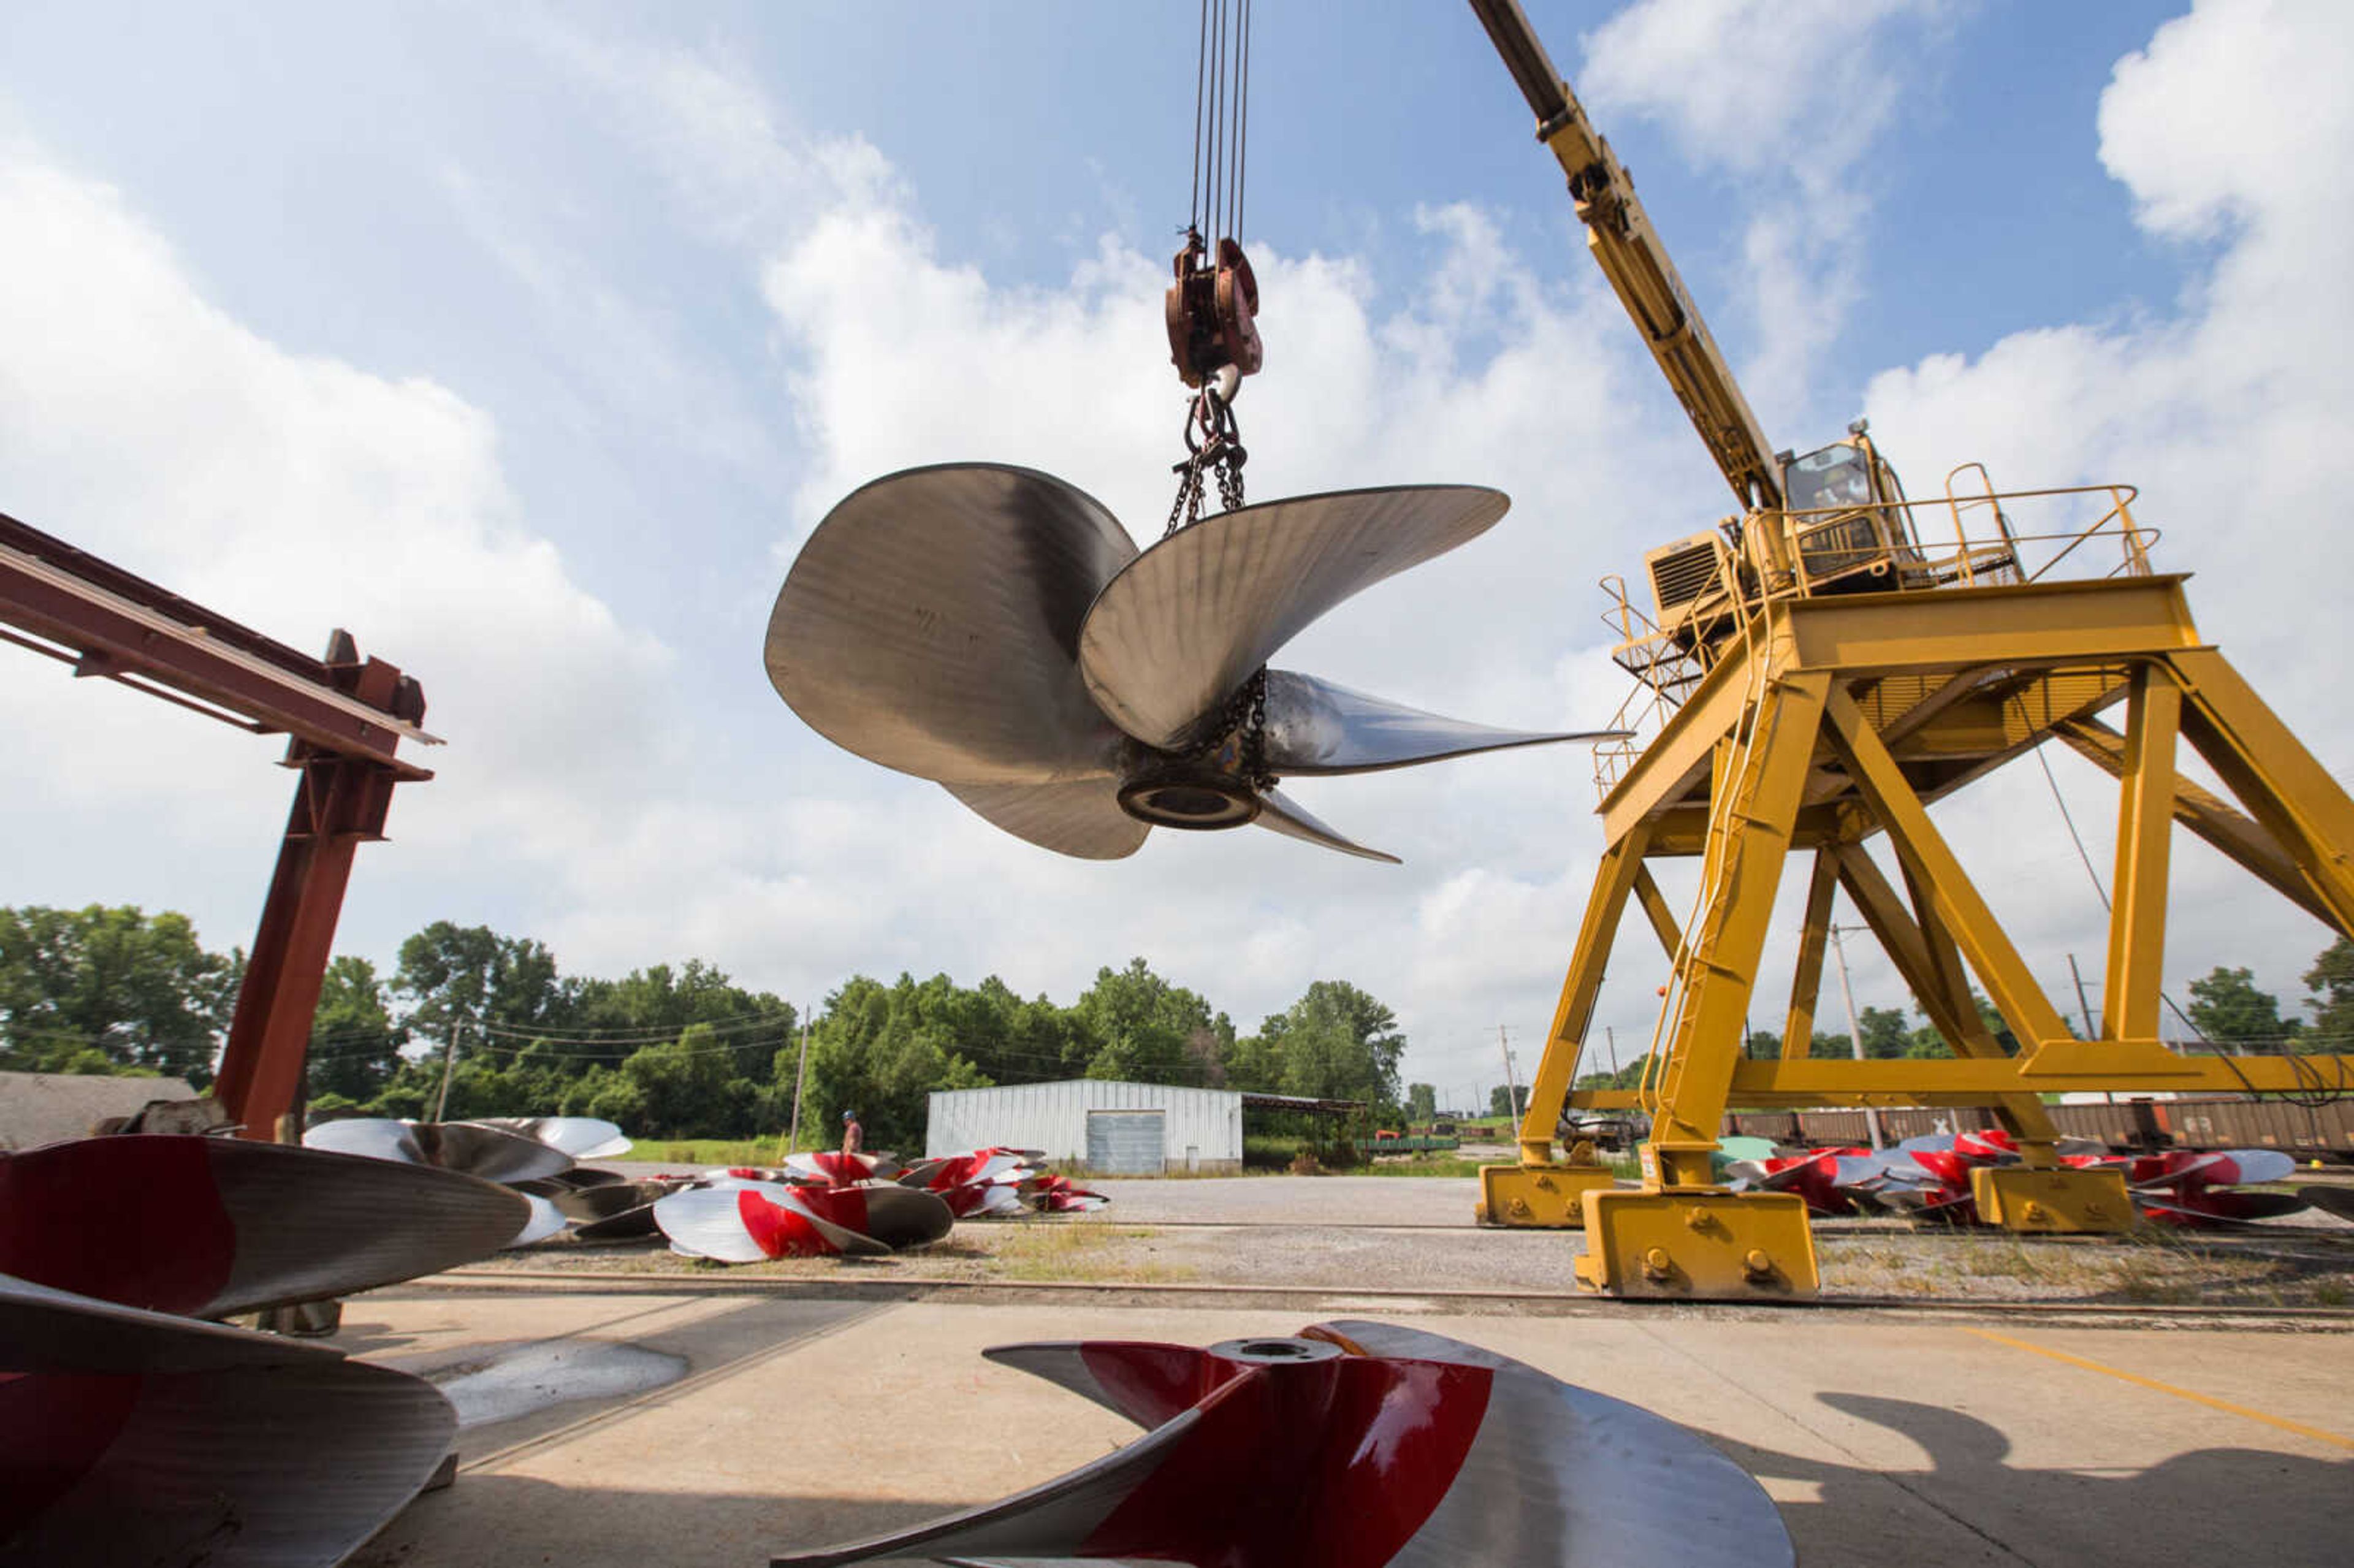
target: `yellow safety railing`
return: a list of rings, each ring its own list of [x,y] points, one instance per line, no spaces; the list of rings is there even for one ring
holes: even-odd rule
[[[1982,463],[1963,463],[1946,476],[1944,495],[1932,499],[1750,514],[1743,527],[1773,529],[1789,568],[1761,587],[1731,553],[1721,558],[1699,599],[1715,599],[1741,609],[1719,635],[1689,625],[1669,632],[1636,603],[1622,575],[1601,578],[1606,603],[1602,618],[1618,640],[1613,656],[1637,681],[1611,726],[1636,732],[1628,738],[1594,748],[1596,789],[1606,795],[1717,660],[1731,632],[1748,633],[1748,620],[1767,602],[1868,588],[1891,592],[2041,581],[2073,558],[2068,576],[2148,576],[2158,531],[2136,522],[2131,508],[2139,493],[2132,485],[2108,484],[1998,492]],[[2044,531],[2022,531],[2013,511],[2085,505],[2085,497],[2101,509],[2091,523]],[[1951,545],[1931,541],[1920,524],[1934,516],[1950,530]],[[2115,546],[2110,564],[2088,572],[2104,545]]]

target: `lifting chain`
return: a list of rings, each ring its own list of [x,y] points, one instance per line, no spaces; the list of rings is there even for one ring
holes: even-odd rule
[[[1262,792],[1276,785],[1280,779],[1266,766],[1266,736],[1267,672],[1263,665],[1231,695],[1208,739],[1189,754],[1197,758],[1213,755],[1232,736],[1236,746],[1236,774],[1256,791]]]
[[[1204,385],[1189,405],[1182,434],[1189,455],[1172,468],[1179,477],[1178,490],[1162,535],[1164,539],[1200,521],[1209,476],[1214,471],[1221,508],[1227,513],[1245,505],[1244,467],[1249,455],[1240,440],[1238,424],[1228,395],[1221,395],[1218,380]]]

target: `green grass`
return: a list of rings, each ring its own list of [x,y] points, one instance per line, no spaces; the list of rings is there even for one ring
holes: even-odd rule
[[[736,1166],[769,1166],[776,1164],[783,1153],[782,1138],[736,1139],[638,1139],[627,1158],[636,1160],[654,1161],[672,1167],[696,1169]],[[803,1149],[833,1146],[812,1144],[804,1137]]]
[[[1426,1158],[1378,1160],[1366,1166],[1354,1168],[1345,1173],[1381,1176],[1477,1178],[1482,1162],[1461,1158],[1440,1155]]]
[[[1152,1230],[1094,1224],[1083,1225],[1023,1225],[992,1236],[990,1253],[997,1276],[1009,1280],[1173,1283],[1193,1279],[1198,1272],[1192,1266],[1137,1259],[1124,1244],[1154,1237]]]

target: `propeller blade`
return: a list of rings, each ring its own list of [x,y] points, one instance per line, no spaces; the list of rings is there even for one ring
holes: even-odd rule
[[[2223,1152],[2221,1168],[2203,1171],[2203,1180],[2215,1185],[2243,1186],[2274,1183],[2286,1181],[2296,1172],[2296,1160],[2290,1155],[2276,1150],[2233,1150]]]
[[[458,1424],[450,1402],[419,1377],[353,1361],[326,1347],[128,1308],[0,1279],[0,1346],[16,1374],[0,1380],[0,1561],[11,1564],[83,1563],[205,1563],[210,1568],[291,1568],[343,1561],[417,1493],[442,1460]]]
[[[1446,717],[1374,697],[1300,673],[1270,669],[1267,675],[1265,756],[1268,768],[1282,775],[1317,776],[1370,772],[1400,768],[1484,751],[1568,741],[1623,738],[1628,731],[1532,732],[1500,729]]]
[[[263,1334],[175,1314],[133,1308],[0,1274],[0,1374],[29,1372],[96,1374],[205,1372],[234,1367],[271,1366],[303,1359],[339,1360],[342,1351],[313,1340]]]
[[[1128,815],[1119,805],[1117,778],[1108,773],[1064,782],[994,784],[947,783],[942,788],[994,826],[1034,844],[1076,858],[1113,861],[1135,853],[1150,832],[1149,825]]]
[[[747,1183],[734,1187],[689,1189],[663,1199],[654,1205],[655,1222],[679,1250],[727,1262],[755,1262],[789,1256],[877,1255],[890,1249],[868,1236],[844,1229],[801,1205],[799,1190],[778,1184]]]
[[[436,1166],[504,1184],[550,1177],[573,1168],[573,1158],[560,1150],[499,1127],[472,1123],[422,1123],[375,1118],[349,1118],[319,1124],[304,1132],[303,1147],[364,1156],[378,1160]]]
[[[2354,1188],[2323,1184],[2300,1187],[2296,1194],[2309,1205],[2343,1220],[2354,1223]]]
[[[2156,1222],[2185,1228],[2224,1227],[2249,1224],[2300,1212],[2310,1205],[2301,1194],[2212,1187],[2156,1194],[2137,1191],[2132,1197],[2145,1216]]]
[[[567,1215],[552,1200],[538,1194],[522,1194],[529,1207],[529,1214],[521,1227],[504,1245],[503,1250],[526,1247],[561,1233],[567,1224]]]
[[[490,1256],[513,1237],[527,1214],[524,1196],[479,1179],[437,1169],[249,1140],[165,1135],[133,1135],[72,1140],[0,1158],[0,1272],[123,1305],[209,1318],[328,1298],[404,1280]]]
[[[1392,864],[1402,864],[1400,858],[1343,838],[1278,789],[1271,788],[1258,792],[1262,809],[1254,821],[1263,828],[1352,855]]]
[[[796,1190],[795,1200],[802,1209],[848,1231],[866,1235],[894,1250],[928,1245],[947,1236],[955,1218],[946,1202],[935,1193],[896,1185],[877,1183],[843,1188]]]
[[[676,1181],[651,1181],[631,1184],[626,1189],[638,1202],[597,1218],[575,1217],[574,1236],[584,1242],[609,1242],[652,1235],[657,1231],[653,1204],[682,1187]]]
[[[1086,684],[1103,711],[1130,736],[1163,750],[1180,749],[1267,658],[1312,621],[1361,590],[1476,537],[1500,518],[1511,503],[1500,492],[1470,486],[1425,486],[1344,492],[1287,499],[1209,517],[1153,546],[1109,581],[1087,614],[1078,647]]]
[[[468,1125],[487,1127],[539,1141],[578,1160],[621,1158],[631,1150],[634,1143],[614,1123],[598,1118],[567,1117],[543,1117],[535,1118],[470,1118]]]
[[[567,1219],[581,1226],[596,1224],[643,1208],[684,1185],[676,1181],[623,1181],[549,1195]]]
[[[1139,1560],[1236,1563],[1388,1563],[1396,1568],[1514,1562],[1593,1568],[1635,1561],[1673,1538],[1679,1560],[1701,1565],[1787,1564],[1795,1559],[1778,1515],[1757,1484],[1697,1437],[1645,1412],[1563,1383],[1523,1364],[1433,1335],[1369,1324],[1317,1324],[1297,1338],[1235,1340],[1204,1349],[1118,1341],[1001,1347],[985,1353],[1113,1409],[1149,1431],[1113,1455],[1011,1499],[888,1537],[771,1559],[773,1568],[817,1568],[877,1558]]]
[[[1043,782],[1102,769],[1119,737],[1089,696],[1076,666],[1080,627],[1095,596],[1137,552],[1111,513],[1076,487],[1034,471],[990,463],[915,468],[871,482],[838,503],[806,541],[778,597],[768,629],[764,660],[773,686],[798,715],[837,745],[879,764],[932,780],[968,783]]]

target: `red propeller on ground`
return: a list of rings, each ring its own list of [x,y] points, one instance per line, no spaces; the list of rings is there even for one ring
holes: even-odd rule
[[[449,1402],[427,1383],[400,1372],[347,1361],[326,1346],[136,1309],[0,1276],[0,1568],[47,1568],[59,1564],[200,1564],[207,1568],[310,1568],[343,1561],[414,1496],[446,1454],[457,1421]]]
[[[1693,1568],[1771,1568],[1795,1560],[1776,1508],[1754,1480],[1693,1435],[1636,1407],[1570,1386],[1512,1360],[1432,1334],[1374,1323],[1316,1324],[1298,1337],[1233,1340],[1207,1348],[1120,1341],[1016,1345],[985,1352],[1098,1403],[1148,1429],[1147,1436],[1099,1460],[1002,1501],[884,1538],[772,1558],[772,1568],[815,1568],[871,1560],[1158,1560],[1219,1568],[1461,1568],[1465,1564],[1602,1568],[1655,1558],[1670,1541],[1677,1562]]]
[[[0,1156],[0,1273],[125,1305],[197,1317],[214,1317],[329,1298],[431,1273],[491,1255],[511,1240],[530,1212],[525,1198],[494,1183],[445,1170],[290,1146],[185,1135],[135,1135],[79,1139]]]

